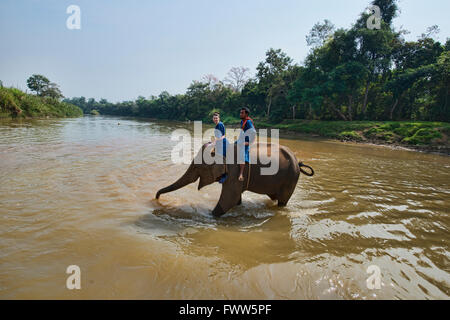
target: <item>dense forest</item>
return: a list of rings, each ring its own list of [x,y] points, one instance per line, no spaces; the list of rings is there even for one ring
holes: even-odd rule
[[[249,77],[249,68],[239,67],[233,68],[222,82],[212,75],[208,75],[199,81],[193,81],[184,94],[171,95],[167,92],[147,98],[140,96],[134,101],[111,103],[104,99],[99,101],[79,97],[65,100],[82,108],[85,113],[94,113],[180,120],[206,120],[215,111],[221,112],[223,119],[236,116],[238,107],[246,106],[250,108],[253,116],[267,119],[273,123],[288,119],[341,120],[401,120],[450,121],[449,95],[450,55],[450,38],[443,44],[431,38],[439,32],[438,26],[431,27],[415,41],[406,41],[403,36],[409,32],[395,29],[392,24],[399,11],[397,0],[375,0],[371,3],[381,9],[381,28],[371,30],[366,26],[371,13],[367,11],[362,13],[357,21],[348,29],[336,29],[329,20],[315,24],[306,40],[311,49],[303,64],[296,63],[281,50],[270,49],[266,53],[266,58],[257,66],[255,76]]]

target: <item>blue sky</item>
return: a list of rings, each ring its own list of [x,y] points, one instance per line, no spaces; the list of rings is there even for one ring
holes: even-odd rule
[[[193,80],[200,80],[205,74],[213,74],[222,80],[232,66],[245,66],[254,71],[258,62],[264,60],[265,52],[270,48],[280,48],[298,63],[302,62],[308,52],[305,37],[315,22],[329,19],[338,27],[349,27],[369,4],[370,0],[317,0],[313,1],[295,0],[183,0],[0,0],[0,78],[6,86],[15,86],[25,90],[27,77],[35,73],[44,74],[52,81],[58,83],[64,95],[68,97],[77,96],[104,98],[113,101],[134,99],[139,96],[157,95],[165,89],[172,94],[183,93]],[[438,24],[442,32],[436,37],[443,43],[450,34],[450,0],[401,0],[400,5],[401,13],[394,23],[397,28],[401,26],[410,31],[407,39],[414,40],[430,26]],[[69,30],[66,26],[67,15],[66,8],[73,3],[81,8],[81,30]]]

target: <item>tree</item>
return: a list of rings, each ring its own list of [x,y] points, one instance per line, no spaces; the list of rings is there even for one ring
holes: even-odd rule
[[[356,97],[358,90],[362,85],[365,81],[367,77],[367,69],[363,65],[358,62],[350,61],[336,67],[330,74],[330,85],[335,93],[339,95],[344,99],[346,98],[348,99],[347,110],[347,115],[344,119],[352,120],[354,115],[354,101]]]
[[[434,25],[428,28],[427,29],[426,33],[423,33],[420,38],[421,39],[431,38],[431,36],[439,34],[440,30],[439,26],[438,25]]]
[[[439,42],[435,42],[432,38],[422,38],[415,42],[403,42],[395,48],[392,58],[395,65],[398,70],[404,70],[417,68],[421,66],[435,63],[437,59],[441,54],[444,50],[444,49]]]
[[[262,115],[265,111],[265,107],[266,91],[263,90],[259,84],[257,79],[250,79],[244,86],[240,94],[240,96],[243,102],[242,104],[248,107],[252,110],[252,114]]]
[[[375,0],[371,3],[376,6],[380,7],[381,17],[385,24],[389,25],[390,26],[393,20],[397,16],[399,9],[397,4],[397,0]]]
[[[218,85],[220,81],[219,80],[215,75],[211,74],[207,74],[202,77],[202,82],[207,84],[212,91],[216,85],[217,86]]]
[[[32,91],[36,92],[37,96],[42,96],[42,94],[48,87],[50,83],[49,79],[42,75],[36,74],[35,74],[28,78],[27,82],[28,88]]]
[[[247,82],[249,79],[248,73],[250,69],[240,66],[242,67],[235,67],[231,68],[227,75],[228,76],[224,79],[224,83],[228,84],[235,92],[241,92],[244,86]]]
[[[429,37],[422,35],[417,42],[403,42],[394,50],[393,59],[396,69],[392,71],[392,76],[385,85],[386,90],[392,93],[393,102],[391,108],[386,112],[392,120],[396,112],[397,117],[423,119],[437,119],[441,120],[445,119],[446,91],[446,79],[445,75],[439,72],[440,68],[439,60],[448,50],[438,42]],[[429,28],[430,32],[438,28]]]
[[[49,79],[42,75],[34,74],[27,80],[27,84],[30,90],[35,92],[39,96],[45,97],[49,97],[57,99],[64,98],[57,84],[49,81]]]
[[[283,73],[288,70],[292,63],[292,59],[279,49],[276,50],[272,48],[266,52],[266,60],[258,64],[257,69],[257,77],[259,81],[259,85],[268,93],[266,94],[267,100],[267,109],[266,116],[270,118],[270,113],[272,102],[277,95],[284,92],[283,88],[285,84],[283,78]]]
[[[54,83],[50,82],[46,88],[43,91],[41,95],[47,97],[49,97],[57,99],[64,98],[64,97],[61,92],[58,85]]]
[[[316,47],[321,46],[330,38],[333,32],[335,27],[334,26],[330,21],[325,19],[323,23],[317,22],[313,27],[310,32],[306,37],[306,39],[308,46]]]
[[[375,29],[371,30],[367,28],[367,20],[369,16],[368,12],[363,12],[360,17],[350,31],[354,35],[357,46],[357,54],[354,58],[363,65],[367,67],[369,74],[366,81],[364,91],[364,96],[361,111],[363,117],[366,113],[368,104],[369,91],[379,77],[385,77],[390,71],[392,60],[392,54],[395,46],[399,41],[400,33],[393,30],[392,23],[393,19],[397,16],[398,9],[397,0],[374,0],[371,4],[380,7],[382,17],[381,28],[380,30]]]
[[[166,92],[149,98],[139,97],[134,101],[127,101],[113,104],[102,100],[98,103],[94,99],[74,98],[68,101],[79,106],[87,113],[92,109],[99,110],[101,114],[124,115],[134,115],[166,119],[189,120],[205,120],[212,110],[220,111],[224,119],[231,120],[239,106],[248,106],[256,117],[266,117],[273,121],[298,118],[328,120],[415,120],[450,121],[449,91],[450,87],[450,38],[443,45],[431,37],[439,30],[437,26],[429,27],[426,33],[415,41],[406,41],[403,36],[406,31],[393,29],[393,20],[399,11],[396,0],[373,0],[370,4],[380,6],[382,18],[380,29],[367,29],[367,20],[372,13],[363,12],[351,27],[334,30],[334,26],[328,20],[315,24],[307,38],[311,49],[302,65],[297,65],[280,49],[269,49],[265,55],[265,60],[259,63],[254,77],[248,78],[248,69],[243,67],[232,68],[223,82],[212,75],[208,75],[190,85],[185,93],[173,96]],[[38,93],[49,95],[43,88],[55,88],[48,80]]]
[[[443,121],[450,121],[450,107],[449,103],[450,87],[450,50],[445,50],[438,59],[436,66],[436,78],[438,83],[434,90],[437,90],[437,102],[436,106],[437,112],[436,113],[437,118]]]
[[[257,76],[260,81],[267,81],[271,80],[276,77],[282,72],[286,70],[292,62],[292,59],[279,49],[276,50],[272,48],[266,52],[266,60],[258,64],[257,69]]]
[[[385,87],[387,91],[392,92],[394,101],[389,111],[389,119],[393,121],[394,111],[398,106],[400,101],[406,92],[418,81],[422,78],[430,76],[433,70],[433,66],[429,65],[428,66],[424,66],[413,69],[408,69],[402,72],[403,71],[398,72],[393,79],[386,83]]]

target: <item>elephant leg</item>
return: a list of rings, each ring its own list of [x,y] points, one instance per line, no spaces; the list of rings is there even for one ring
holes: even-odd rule
[[[242,203],[242,194],[239,199],[239,201],[237,205],[241,205]]]
[[[296,180],[282,187],[278,195],[277,196],[278,202],[278,206],[281,207],[285,207],[290,199],[296,187],[298,179],[294,179]]]
[[[274,201],[277,200],[277,195],[275,194],[269,194],[268,197],[269,195],[270,199]]]
[[[283,190],[280,193],[279,197],[278,195],[278,206],[281,207],[285,207],[287,204],[293,192],[293,190],[291,191]]]
[[[283,190],[278,198],[278,205],[279,207],[283,207],[287,206],[287,204],[292,194],[292,192],[287,192],[284,190]]]
[[[287,206],[287,202],[289,201],[280,201],[279,199],[278,203],[278,207],[286,207]]]
[[[219,217],[225,214],[229,210],[238,204],[241,200],[241,192],[237,187],[230,183],[231,184],[223,184],[222,189],[221,195],[219,201],[216,206],[212,212],[213,216]]]

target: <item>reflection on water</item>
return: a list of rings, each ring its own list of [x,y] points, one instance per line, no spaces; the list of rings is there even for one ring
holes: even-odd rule
[[[450,295],[449,255],[450,157],[364,145],[346,144],[316,139],[282,139],[281,143],[292,149],[297,157],[316,168],[316,176],[309,178],[302,176],[288,206],[280,209],[266,196],[244,193],[243,203],[218,221],[210,216],[220,193],[220,186],[215,184],[198,192],[196,184],[163,196],[159,201],[154,200],[155,192],[181,176],[187,167],[170,163],[171,133],[174,128],[192,128],[191,124],[104,117],[85,117],[81,119],[0,121],[0,298],[112,298],[157,299],[161,298],[306,299],[448,299]],[[81,267],[82,290],[70,291],[65,288],[67,266],[74,264]],[[371,265],[379,266],[382,273],[382,290],[369,290],[366,285],[367,269]]]

